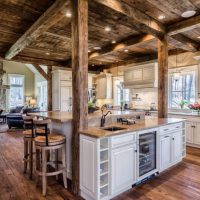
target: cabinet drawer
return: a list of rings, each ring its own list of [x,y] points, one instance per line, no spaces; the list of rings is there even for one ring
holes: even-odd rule
[[[160,134],[161,135],[162,135],[168,132],[173,132],[179,130],[181,130],[183,128],[183,124],[182,123],[178,123],[176,124],[164,126],[159,128]]]
[[[136,133],[130,133],[132,134],[128,134],[117,136],[111,137],[111,147],[114,148],[120,147],[126,145],[134,143],[136,140]]]

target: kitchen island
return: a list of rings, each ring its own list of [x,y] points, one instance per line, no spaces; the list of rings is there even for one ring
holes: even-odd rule
[[[67,146],[67,176],[70,180],[71,178],[71,147],[72,127],[72,113],[68,112],[52,111],[48,112],[44,112],[32,113],[28,114],[31,115],[42,118],[47,119],[51,119],[52,123],[51,124],[51,132],[54,133],[60,133],[65,135],[66,136]],[[128,111],[130,110],[125,111],[111,110],[112,114],[111,114],[106,117],[106,121],[105,125],[106,125],[117,122],[117,118],[133,118],[133,119],[137,118],[138,121],[146,119],[145,118],[145,114],[144,112],[140,112]],[[88,126],[91,127],[100,127],[100,122],[102,113],[99,110],[95,112],[88,115]]]
[[[186,154],[185,121],[181,119],[169,118],[162,119],[154,118],[155,119],[142,120],[130,125],[123,125],[120,123],[114,123],[104,128],[91,127],[81,132],[80,143],[80,184],[81,196],[88,200],[108,200],[131,188],[132,186],[141,182],[157,174],[182,161],[182,159]]]

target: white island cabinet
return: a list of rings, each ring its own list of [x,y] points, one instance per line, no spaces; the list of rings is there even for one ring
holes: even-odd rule
[[[94,137],[91,135],[82,133],[80,137],[80,191],[82,197],[88,200],[108,200],[131,188],[135,184],[140,182],[146,175],[139,176],[140,160],[140,148],[144,148],[139,146],[140,142],[144,143],[144,141],[140,141],[140,135],[145,134],[154,133],[156,139],[155,146],[156,144],[155,152],[156,164],[154,169],[146,174],[149,176],[157,172],[161,172],[170,167],[180,162],[185,155],[186,136],[185,135],[185,123],[182,121],[177,123],[158,125],[158,127],[145,128],[145,130],[139,130],[126,132],[113,136],[113,134],[101,137]]]

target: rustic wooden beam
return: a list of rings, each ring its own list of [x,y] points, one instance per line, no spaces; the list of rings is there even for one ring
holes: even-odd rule
[[[155,37],[161,38],[165,32],[165,28],[162,24],[151,17],[147,15],[139,10],[133,7],[132,7],[125,3],[119,0],[95,0],[96,2],[116,11],[117,12],[121,13],[131,18],[136,26],[137,27],[143,32],[145,32],[155,36]]]
[[[39,64],[32,65],[34,66],[34,67],[43,77],[45,79],[48,81],[48,75],[47,74],[42,68]]]
[[[195,16],[188,19],[184,20],[183,21],[172,24],[167,27],[167,34],[169,35],[173,35],[187,31],[192,30],[192,29],[200,27],[200,15],[196,16]]]
[[[166,118],[168,115],[168,51],[167,38],[166,36],[162,39],[158,40],[158,117],[161,118]]]
[[[79,191],[79,178],[80,160],[79,156],[80,148],[80,131],[88,127],[88,122],[88,64],[88,0],[72,0],[72,60],[72,77],[73,99],[73,109],[72,113],[73,119],[72,123],[73,128],[72,141],[72,190],[74,194],[78,195]]]
[[[175,44],[174,46],[178,47],[185,50],[195,52],[199,50],[199,43],[187,37],[182,34],[175,34],[177,35],[172,35],[171,37],[172,39],[170,39],[171,43],[173,43],[172,41],[173,39],[175,40],[174,44]]]
[[[70,5],[70,1],[66,0],[56,0],[54,4],[33,24],[18,40],[14,43],[8,51],[5,56],[6,59],[11,59],[20,52],[27,46],[32,42],[37,39],[40,35],[46,31],[52,26],[62,19],[65,15],[67,9]]]
[[[47,83],[47,89],[48,95],[47,93],[48,97],[48,111],[52,111],[52,66],[48,66],[47,71],[48,80]]]

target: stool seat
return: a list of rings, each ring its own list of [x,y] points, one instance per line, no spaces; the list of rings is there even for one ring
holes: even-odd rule
[[[62,144],[66,142],[66,139],[64,135],[58,134],[52,134],[48,135],[48,142],[49,146],[57,145]],[[39,146],[46,146],[46,137],[44,136],[37,136],[35,139],[35,144]]]
[[[23,136],[25,137],[29,137],[27,138],[32,137],[32,130],[25,130],[24,132],[23,130]]]

